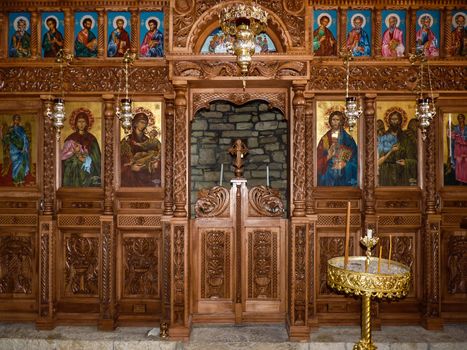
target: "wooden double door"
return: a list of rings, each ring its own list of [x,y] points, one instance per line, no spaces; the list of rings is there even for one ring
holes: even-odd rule
[[[276,192],[264,186],[253,187],[249,190],[244,179],[232,180],[231,190],[216,186],[204,194],[197,202],[195,210],[197,217],[192,223],[191,249],[192,253],[191,280],[192,318],[193,322],[219,322],[226,323],[259,322],[281,322],[285,320],[286,310],[286,282],[287,270],[286,253],[287,249],[286,228],[287,221],[283,217],[283,206]]]

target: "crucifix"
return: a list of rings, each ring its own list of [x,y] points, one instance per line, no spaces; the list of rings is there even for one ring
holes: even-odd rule
[[[243,174],[244,161],[244,157],[248,154],[248,149],[246,145],[239,139],[238,138],[228,150],[230,155],[234,158],[233,161],[233,165],[235,169],[234,173],[237,178],[241,178]]]

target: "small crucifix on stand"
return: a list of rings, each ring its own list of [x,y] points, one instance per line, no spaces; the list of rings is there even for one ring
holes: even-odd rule
[[[246,145],[239,139],[238,138],[228,150],[230,155],[234,158],[233,161],[233,165],[235,169],[234,173],[237,178],[242,178],[243,176],[244,158],[248,153],[248,149]]]

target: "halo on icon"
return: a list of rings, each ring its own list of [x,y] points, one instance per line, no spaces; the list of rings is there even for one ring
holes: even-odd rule
[[[113,20],[112,25],[113,23],[113,28],[117,28],[117,21],[121,19],[122,21],[123,19],[123,28],[126,28],[127,26],[127,19],[123,16],[116,16]]]
[[[455,29],[458,26],[456,22],[456,17],[460,15],[464,17],[464,27],[467,26],[467,17],[466,13],[462,12],[456,12],[452,17],[452,24]]]
[[[431,21],[430,27],[434,24],[434,20],[432,15],[428,13],[424,13],[419,16],[418,21],[417,21],[421,29],[423,27],[422,18],[427,17],[431,18],[430,19],[430,23]]]
[[[89,15],[86,15],[82,17],[80,21],[80,25],[83,30],[84,26],[84,23],[85,19],[89,19],[91,22],[91,29],[93,29],[95,25],[95,21],[93,17]]]
[[[160,27],[160,21],[157,17],[153,16],[152,17],[148,17],[145,22],[145,26],[148,31],[150,30],[149,25],[149,21],[154,20],[157,22],[157,26],[156,29],[159,29]]]
[[[24,16],[19,16],[15,18],[13,22],[13,28],[16,30],[18,30],[18,23],[20,20],[24,20],[26,24],[25,26],[25,30],[26,32],[29,28],[29,23],[30,25],[29,19]]]
[[[317,23],[319,26],[321,18],[323,17],[327,17],[329,19],[329,23],[325,26],[328,28],[332,25],[333,19],[332,21],[332,16],[328,13],[321,13],[317,18]]]
[[[47,30],[48,31],[49,29],[47,25],[48,20],[51,19],[55,19],[56,23],[56,27],[57,31],[60,25],[60,22],[56,16],[54,15],[50,15],[46,17],[44,21],[44,26]]]
[[[357,17],[361,17],[362,19],[362,23],[361,28],[364,28],[366,24],[366,20],[365,16],[361,13],[357,13],[355,14],[351,17],[351,21],[350,22],[353,27],[354,19]]]
[[[390,27],[389,20],[390,17],[395,17],[397,21],[396,22],[396,27],[399,27],[401,22],[400,16],[396,13],[391,13],[386,16],[385,21],[386,27],[388,28]]]

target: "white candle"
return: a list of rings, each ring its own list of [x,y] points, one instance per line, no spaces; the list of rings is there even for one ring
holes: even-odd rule
[[[267,180],[266,178],[267,182],[267,187],[271,186],[270,185],[269,176],[269,168],[268,164],[266,170]]]
[[[223,178],[223,163],[221,164],[221,168],[220,177],[219,186],[222,186]]]
[[[371,239],[373,235],[373,233],[372,229],[368,229],[367,232],[367,237]]]
[[[449,150],[449,155],[451,161],[452,159],[452,138],[451,140],[452,134],[452,126],[451,113],[450,113],[448,118],[448,140],[449,146],[448,144]]]

